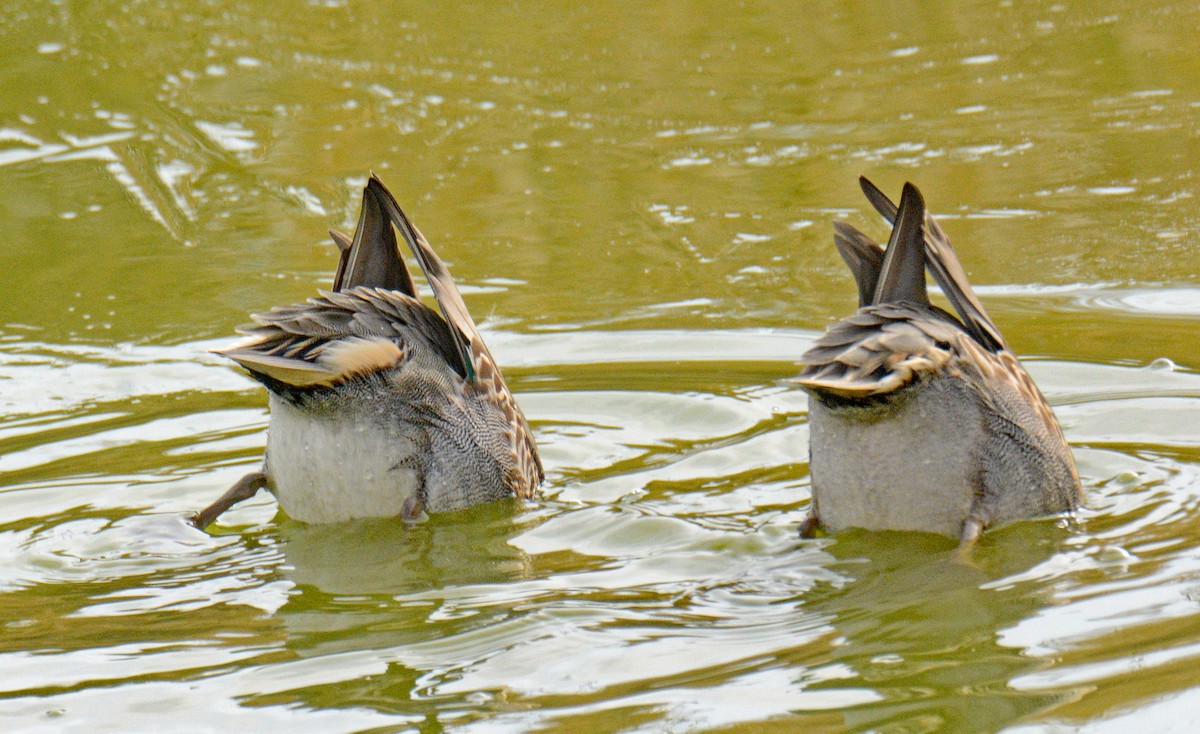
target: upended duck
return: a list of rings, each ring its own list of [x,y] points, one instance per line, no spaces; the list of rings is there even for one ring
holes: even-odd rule
[[[959,538],[961,548],[969,548],[985,528],[1016,520],[1072,512],[1083,500],[1076,465],[1059,423],[1044,398],[976,297],[946,235],[927,210],[918,188],[906,183],[898,208],[866,178],[859,179],[870,204],[894,226],[886,250],[850,225],[835,222],[835,245],[855,277],[859,295],[859,310],[834,324],[801,358],[803,367],[797,381],[809,395],[810,465],[813,504],[801,534],[811,537],[818,528],[925,531]],[[956,312],[958,318],[929,302],[924,270],[928,269]]]
[[[544,475],[531,429],[473,321],[447,269],[380,180],[372,175],[365,189],[355,236],[330,231],[341,252],[332,290],[301,304],[280,307],[253,317],[257,324],[243,329],[247,342],[216,352],[236,361],[267,388],[271,415],[263,467],[243,477],[214,503],[192,517],[193,524],[203,529],[233,505],[267,488],[290,518],[311,524],[367,517],[397,517],[413,522],[428,512],[447,511],[508,496],[532,498]],[[435,297],[441,313],[423,304],[400,254],[393,225],[413,253]]]

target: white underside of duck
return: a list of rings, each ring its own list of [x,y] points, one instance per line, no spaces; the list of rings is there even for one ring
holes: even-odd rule
[[[337,415],[315,414],[297,408],[272,393],[270,397],[271,422],[267,448],[267,471],[277,501],[290,518],[308,523],[324,523],[371,517],[396,517],[406,515],[406,502],[416,497],[420,482],[415,459],[418,449],[415,439],[360,414]]]
[[[894,396],[890,409],[825,406],[819,399],[809,398],[809,410],[813,496],[821,523],[831,531],[854,527],[870,530],[923,531],[958,537],[972,510],[980,483],[980,447],[983,417],[965,382],[944,374],[902,389],[908,394]]]

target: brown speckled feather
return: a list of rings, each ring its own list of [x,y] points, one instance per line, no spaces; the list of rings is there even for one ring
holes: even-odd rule
[[[1027,397],[1030,408],[1035,411],[1046,431],[1065,446],[1066,440],[1060,424],[1042,393],[1014,354],[1007,350],[996,352],[989,352],[972,339],[960,339],[957,348],[962,357],[962,363],[969,366],[968,371],[975,372],[981,384],[994,384],[1001,381],[1008,383],[1016,393]]]
[[[508,438],[514,461],[516,475],[510,478],[519,497],[531,497],[544,477],[544,471],[527,421],[514,399],[494,359],[482,338],[448,270],[421,233],[411,222],[379,179],[372,175],[367,188],[376,195],[386,213],[416,258],[451,329],[456,346],[469,380],[503,411],[509,420]]]
[[[962,331],[941,318],[934,309],[913,307],[881,309],[869,306],[858,312],[855,319],[838,322],[802,356],[804,367],[797,381],[806,386],[831,392],[845,397],[878,395],[896,390],[912,382],[922,374],[944,368],[955,355],[956,337]]]
[[[250,371],[296,387],[332,386],[366,370],[364,366],[383,367],[377,362],[327,359],[332,345],[349,338],[387,340],[400,346],[414,340],[437,351],[466,381],[463,389],[477,390],[500,409],[509,422],[506,438],[513,456],[514,475],[507,479],[519,497],[530,498],[545,476],[531,430],[475,324],[447,268],[379,180],[372,176],[364,193],[362,212],[354,239],[340,233],[332,234],[342,252],[333,291],[302,304],[279,307],[253,317],[258,324],[240,331],[250,337],[249,343],[216,352],[237,361]],[[431,287],[444,319],[420,302],[405,268],[395,251],[394,225],[416,257]],[[385,241],[388,247],[362,248],[353,245],[369,237]],[[389,284],[392,288],[363,286],[363,282]]]
[[[962,320],[958,322],[940,309],[934,308],[935,315],[948,320],[971,335],[971,340],[957,339],[954,343],[959,357],[976,369],[984,380],[1006,380],[1022,394],[1027,395],[1048,431],[1065,442],[1060,425],[1041,392],[1017,359],[1008,349],[1006,341],[974,292],[947,236],[930,212],[924,212],[926,265]],[[875,184],[865,177],[860,177],[860,187],[875,209],[891,224],[895,224],[898,208]],[[841,251],[844,246],[837,241],[855,239],[857,249],[861,251],[878,248],[881,263],[875,270],[875,278],[882,267],[882,249],[864,234],[845,223],[837,222],[835,226],[835,242]],[[863,268],[870,272],[872,265],[868,262]]]

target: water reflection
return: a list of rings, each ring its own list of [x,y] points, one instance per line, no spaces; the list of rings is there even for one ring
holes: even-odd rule
[[[309,525],[288,521],[279,526],[278,539],[287,579],[303,591],[331,595],[396,595],[419,590],[440,589],[478,583],[502,583],[527,577],[531,571],[528,557],[511,542],[534,517],[522,514],[522,504],[514,500],[497,502],[460,512],[432,516],[428,521],[410,526],[396,519],[375,519],[323,525]]]
[[[1052,557],[1060,548],[1067,533],[1052,520],[1017,524],[991,532],[968,564],[955,559],[953,541],[937,537],[903,533],[870,534],[854,532],[842,534],[828,549],[840,561],[834,565],[853,580],[806,597],[804,609],[827,617],[840,636],[836,656],[880,694],[880,701],[843,712],[846,727],[861,730],[892,726],[977,731],[993,729],[995,722],[1015,720],[1051,705],[1056,696],[1035,692],[1016,695],[999,681],[1044,668],[1047,662],[1001,643],[995,631],[1017,623],[1053,601],[1053,593],[1043,586],[1022,585],[990,586],[992,580],[1022,572]]]

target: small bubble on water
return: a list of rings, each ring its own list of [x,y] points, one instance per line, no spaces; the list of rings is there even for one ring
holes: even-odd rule
[[[1108,545],[1100,547],[1095,555],[1096,559],[1102,563],[1110,564],[1127,563],[1134,558],[1133,554],[1121,547],[1112,545]]]
[[[1174,371],[1177,369],[1177,365],[1170,359],[1165,357],[1161,357],[1155,359],[1149,363],[1148,368],[1153,370]]]
[[[1119,486],[1127,487],[1131,487],[1139,483],[1141,479],[1138,473],[1133,471],[1124,471],[1115,476],[1112,481]]]

